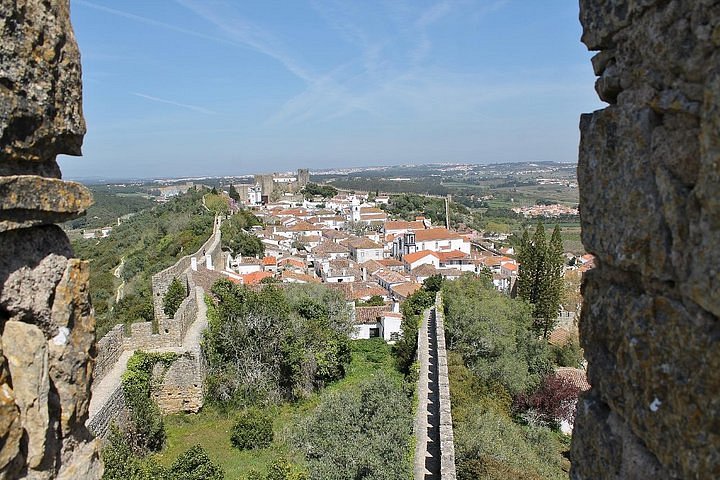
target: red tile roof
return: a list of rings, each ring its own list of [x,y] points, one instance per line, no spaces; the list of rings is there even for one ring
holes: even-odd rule
[[[423,258],[427,256],[433,256],[438,259],[440,258],[437,253],[429,250],[424,250],[413,253],[404,255],[403,262],[410,264]]]

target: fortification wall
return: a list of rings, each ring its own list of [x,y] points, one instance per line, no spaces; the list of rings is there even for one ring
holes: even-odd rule
[[[124,325],[116,325],[97,342],[97,356],[95,360],[95,368],[93,372],[93,381],[98,382],[111,370],[117,362],[124,349]]]
[[[182,355],[162,374],[162,381],[152,393],[152,397],[157,403],[164,415],[183,412],[196,413],[202,408],[204,395],[203,386],[206,371],[203,359],[199,349]]]
[[[438,369],[438,381],[440,412],[440,444],[441,460],[440,464],[441,480],[456,480],[454,437],[452,419],[448,369],[444,321],[444,306],[441,291],[436,294],[435,309],[437,353]]]
[[[210,256],[214,268],[219,269],[223,268],[221,245],[221,238],[219,218],[215,218],[213,228],[213,233],[208,239],[194,254],[183,256],[173,265],[152,276],[151,280],[153,295],[153,303],[155,319],[161,323],[168,318],[163,309],[163,298],[170,284],[174,278],[178,278],[186,287],[188,293],[191,293],[194,286],[191,276],[186,273],[191,268],[192,258],[195,258],[199,267],[206,265],[206,255]]]
[[[720,416],[720,275],[720,248],[720,67],[720,2],[693,0],[673,1],[581,1],[582,41],[592,50],[599,50],[592,63],[598,78],[595,89],[609,107],[581,117],[580,155],[578,170],[583,244],[597,259],[597,267],[584,277],[584,302],[580,323],[581,342],[589,363],[588,377],[592,388],[578,403],[572,447],[572,479],[720,478],[720,435],[717,427]]]
[[[128,410],[125,401],[123,390],[120,384],[113,392],[106,403],[103,406],[88,423],[87,427],[93,434],[99,438],[106,438],[110,432],[110,427],[114,423],[119,426],[125,424],[129,419]]]
[[[88,292],[88,264],[75,258],[67,236],[55,223],[79,218],[92,203],[91,193],[79,183],[63,181],[56,159],[57,154],[80,155],[85,129],[83,118],[80,57],[70,20],[68,0],[45,1],[27,0],[21,2],[2,0],[0,6],[0,239],[0,478],[72,478],[97,479],[103,474],[97,445],[84,425],[87,418],[95,348],[95,322]]]

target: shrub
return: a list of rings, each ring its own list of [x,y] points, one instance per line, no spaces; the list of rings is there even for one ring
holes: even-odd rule
[[[170,468],[170,472],[172,480],[224,480],[224,471],[212,462],[208,455],[200,445],[195,445],[181,455],[175,460]]]
[[[567,379],[553,374],[545,377],[537,390],[530,395],[524,394],[518,395],[514,405],[516,412],[522,413],[530,411],[535,413],[541,422],[552,425],[564,420],[572,422],[575,412],[575,406],[582,389]]]
[[[234,447],[240,450],[248,450],[268,447],[273,441],[272,419],[269,416],[257,409],[252,408],[245,411],[238,419],[234,425],[231,436],[231,442]]]
[[[550,350],[553,362],[559,366],[566,367],[579,368],[584,360],[583,355],[583,351],[579,344],[577,337],[569,339],[563,346],[551,345]]]
[[[170,284],[163,298],[163,312],[172,319],[183,301],[187,296],[187,290],[175,276]]]

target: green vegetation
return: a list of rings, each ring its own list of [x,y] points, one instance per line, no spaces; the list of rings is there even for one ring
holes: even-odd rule
[[[384,384],[392,384],[392,392],[403,383],[403,377],[395,368],[390,346],[379,339],[350,341],[351,360],[342,379],[329,383],[324,389],[298,401],[285,402],[275,405],[257,405],[256,407],[273,419],[273,441],[267,448],[239,451],[231,445],[230,439],[237,414],[231,409],[208,405],[197,415],[179,414],[166,417],[167,445],[163,451],[153,456],[162,465],[169,466],[177,456],[195,444],[199,444],[207,451],[210,458],[226,472],[226,478],[274,480],[280,478],[299,480],[307,478],[308,464],[305,451],[295,442],[302,437],[305,423],[318,418],[314,413],[327,399],[348,395],[358,395],[370,378],[381,377]],[[387,428],[391,431],[400,422],[396,419],[386,418],[387,426],[379,422],[374,433],[367,432],[368,437],[357,435],[353,440],[360,445],[378,443],[372,437]],[[391,458],[400,458],[399,452],[403,447],[406,451],[410,448],[407,437],[400,445],[385,445]],[[412,411],[399,399],[400,404],[392,411],[392,415],[406,420]],[[354,447],[348,441],[344,440],[337,448]],[[410,468],[410,458],[403,458],[404,469]],[[324,426],[321,421],[317,428],[331,429],[333,424]],[[352,412],[346,411],[342,414],[349,418]],[[377,478],[407,478],[407,477],[385,477]],[[386,413],[385,407],[378,407]]]
[[[408,297],[401,307],[402,315],[401,328],[402,332],[402,336],[398,342],[393,346],[397,369],[406,375],[410,374],[416,357],[418,331],[421,321],[421,317],[424,311],[434,303],[435,299],[435,295],[427,290],[424,287]]]
[[[382,306],[386,304],[382,296],[378,295],[372,295],[367,301],[363,301],[359,299],[355,301],[356,306],[361,307],[378,306]]]
[[[546,242],[543,223],[538,223],[532,241],[526,229],[523,234],[519,247],[518,258],[520,264],[517,283],[518,295],[532,305],[535,329],[546,338],[554,326],[561,303],[564,287],[563,265],[564,267],[563,247],[559,225],[555,227],[549,244]]]
[[[163,467],[152,456],[139,456],[132,449],[125,438],[117,429],[113,429],[102,451],[102,457],[105,468],[103,475],[103,480],[224,480],[224,474],[223,470],[212,462],[203,448],[198,445],[192,447],[177,458],[169,468]]]
[[[258,237],[246,231],[250,227],[262,224],[259,219],[247,210],[242,210],[231,216],[221,227],[222,239],[223,247],[232,251],[234,255],[253,256],[263,256],[264,250],[264,246]]]
[[[214,215],[227,214],[229,211],[229,205],[228,198],[230,198],[216,192],[214,187],[212,193],[205,195],[204,200],[205,205]]]
[[[446,317],[446,337],[449,349],[448,364],[452,401],[458,480],[489,480],[513,478],[528,480],[555,479],[567,478],[569,465],[564,456],[569,447],[569,440],[545,423],[533,421],[534,405],[552,405],[554,401],[542,393],[542,400],[537,401],[535,395],[547,382],[550,365],[547,347],[533,331],[531,308],[523,301],[511,299],[493,290],[487,279],[464,276],[455,281],[444,282],[443,289]],[[520,400],[532,398],[534,403]]]
[[[140,321],[152,321],[153,315],[151,288],[151,276],[173,264],[182,256],[193,253],[208,239],[212,232],[213,216],[202,207],[202,192],[191,189],[187,194],[176,197],[166,203],[141,212],[114,228],[110,236],[103,239],[77,240],[72,243],[77,256],[90,262],[90,291],[97,321],[96,335],[100,337],[116,324]]]
[[[446,336],[449,348],[460,354],[468,368],[485,384],[498,384],[510,394],[515,395],[537,386],[543,376],[551,371],[546,343],[538,338],[532,328],[531,308],[523,301],[512,299],[494,289],[486,278],[479,279],[467,274],[455,281],[444,282],[443,289],[446,317]]]
[[[315,196],[321,196],[324,198],[331,198],[337,195],[338,191],[335,187],[328,185],[320,185],[313,183],[308,183],[301,191],[306,198],[311,198]]]
[[[153,387],[153,369],[159,362],[166,370],[177,358],[177,354],[171,353],[150,353],[137,350],[128,361],[126,370],[122,377],[122,385],[125,401],[130,413],[130,423],[123,426],[123,432],[128,443],[135,453],[143,455],[151,451],[157,451],[162,448],[165,440],[165,433],[161,415],[158,405],[151,397],[151,391]]]
[[[406,461],[406,454],[412,433],[412,408],[410,399],[404,394],[401,382],[380,374],[360,384],[358,390],[347,390],[326,396],[311,415],[302,422],[294,442],[306,455],[311,479],[324,480],[364,479],[393,480],[412,477],[411,464]]]
[[[269,415],[262,411],[256,408],[249,408],[240,413],[238,419],[233,426],[232,433],[230,439],[233,446],[240,450],[248,450],[264,448],[270,445],[273,439],[272,421]]]
[[[179,281],[177,277],[174,277],[167,290],[163,298],[163,311],[169,318],[173,318],[181,304],[188,294],[186,287]]]
[[[121,188],[102,185],[94,185],[87,187],[91,190],[94,204],[88,208],[85,216],[65,223],[65,228],[78,229],[91,229],[109,226],[115,226],[118,218],[150,208],[156,205],[154,201],[138,189]]]
[[[211,303],[208,314],[209,326],[205,333],[203,346],[209,365],[207,383],[208,401],[229,407],[240,407],[261,403],[273,403],[281,400],[302,398],[330,382],[343,377],[350,355],[348,338],[352,327],[349,310],[340,292],[318,285],[298,285],[281,290],[271,284],[257,292],[221,279],[212,288],[212,293],[218,304]]]

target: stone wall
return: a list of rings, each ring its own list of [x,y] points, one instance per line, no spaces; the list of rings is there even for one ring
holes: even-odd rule
[[[454,438],[451,409],[451,404],[445,335],[444,320],[444,306],[441,291],[436,294],[435,311],[438,370],[438,379],[440,414],[440,424],[441,480],[456,480],[455,460]]]
[[[597,258],[597,267],[586,275],[583,286],[584,302],[580,324],[581,341],[589,364],[588,377],[593,388],[579,401],[572,446],[572,479],[720,478],[720,247],[720,1],[678,0],[595,1],[581,0],[582,41],[592,50],[600,51],[591,61],[598,77],[595,89],[609,107],[581,117],[580,156],[578,170],[583,243]]]
[[[205,364],[199,348],[194,351],[187,352],[177,359],[162,375],[162,380],[152,393],[152,397],[157,403],[164,414],[171,414],[183,412],[197,413],[202,407],[204,397],[203,384],[205,377]]]
[[[95,361],[95,367],[93,373],[93,381],[97,383],[111,370],[124,350],[124,325],[116,325],[97,342],[97,355]]]
[[[217,217],[213,226],[213,234],[208,239],[194,254],[185,256],[179,259],[175,264],[152,276],[153,305],[154,309],[155,319],[161,322],[168,318],[163,311],[163,298],[170,284],[175,277],[182,281],[190,294],[194,286],[191,276],[186,273],[191,267],[191,259],[194,257],[199,268],[204,268],[206,255],[210,256],[214,269],[220,269],[224,268],[221,247],[221,235]]]
[[[95,323],[88,293],[88,264],[74,258],[68,238],[55,223],[78,218],[92,202],[90,192],[80,184],[62,181],[56,158],[57,154],[80,155],[85,128],[82,112],[80,58],[69,17],[69,0],[0,0],[0,235],[0,468],[0,478],[99,478],[102,473],[97,444],[84,425],[88,412],[95,345],[94,333]]]
[[[90,431],[99,438],[106,438],[110,432],[110,428],[113,422],[119,426],[124,424],[129,421],[129,413],[125,401],[123,388],[120,384],[113,392],[108,400],[98,412],[89,421],[87,426]]]

